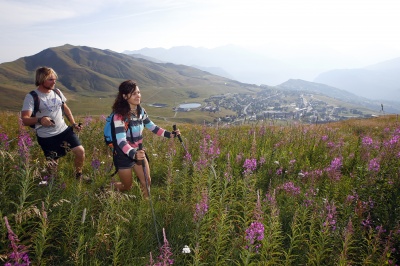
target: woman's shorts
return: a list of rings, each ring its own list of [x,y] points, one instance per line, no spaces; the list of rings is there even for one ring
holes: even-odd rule
[[[136,159],[133,159],[129,157],[124,153],[122,152],[120,148],[116,147],[115,149],[114,147],[113,160],[116,169],[129,169],[133,167],[136,163],[137,162]]]
[[[142,162],[139,162],[135,159],[133,159],[129,157],[124,153],[122,152],[120,148],[118,148],[118,147],[114,149],[113,157],[113,161],[116,168],[117,169],[128,169],[132,168],[135,164],[139,164]],[[148,154],[145,154],[147,161],[147,163],[149,163],[149,159],[147,155]]]
[[[43,151],[46,158],[49,159],[57,159],[66,155],[67,152],[76,147],[81,145],[80,141],[74,132],[72,127],[68,127],[65,131],[55,136],[46,138],[42,138],[37,135],[37,140]]]

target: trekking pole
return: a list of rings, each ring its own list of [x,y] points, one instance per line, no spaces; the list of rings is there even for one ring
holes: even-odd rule
[[[161,243],[158,235],[158,231],[156,222],[156,218],[152,202],[149,185],[148,184],[148,177],[146,172],[146,168],[145,161],[144,159],[141,161],[144,175],[146,187],[148,194],[150,204],[152,212],[153,219],[156,235],[159,247],[161,248]],[[139,143],[138,151],[143,149],[142,143]]]
[[[184,149],[186,153],[186,155],[189,155],[189,158],[193,166],[194,166],[194,164],[192,160],[191,156],[185,146],[180,135],[177,136],[179,140],[182,145],[182,146]],[[173,128],[173,130],[176,131],[177,129],[176,125],[174,123]]]

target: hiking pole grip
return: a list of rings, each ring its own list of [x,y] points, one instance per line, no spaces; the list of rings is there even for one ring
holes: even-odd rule
[[[140,143],[138,145],[138,150],[143,150],[143,145],[144,144]],[[137,160],[137,164],[140,165],[142,165],[144,160]],[[144,168],[144,165],[143,166]]]
[[[174,123],[173,128],[173,130],[176,131],[177,129],[176,125]],[[181,136],[179,135],[177,135],[178,138],[181,143],[182,141]]]

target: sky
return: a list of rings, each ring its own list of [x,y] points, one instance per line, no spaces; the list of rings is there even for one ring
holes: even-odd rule
[[[201,47],[210,49],[231,44],[251,49],[258,49],[268,55],[293,60],[303,59],[309,55],[317,56],[336,57],[336,53],[355,59],[350,67],[365,64],[369,64],[400,57],[400,1],[395,0],[205,0],[44,0],[0,0],[0,63],[14,61],[21,57],[34,55],[45,49],[66,44],[86,46],[118,52],[137,50],[144,48],[170,48],[176,46],[186,46]]]

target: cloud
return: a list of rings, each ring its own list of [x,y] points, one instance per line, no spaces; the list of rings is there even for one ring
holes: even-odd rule
[[[36,25],[42,23],[51,23],[55,21],[69,19],[87,15],[96,12],[100,9],[104,8],[109,1],[101,0],[79,0],[59,1],[41,0],[43,1],[33,0],[6,0],[1,2],[1,8],[0,27],[5,29],[9,28],[16,28]]]

